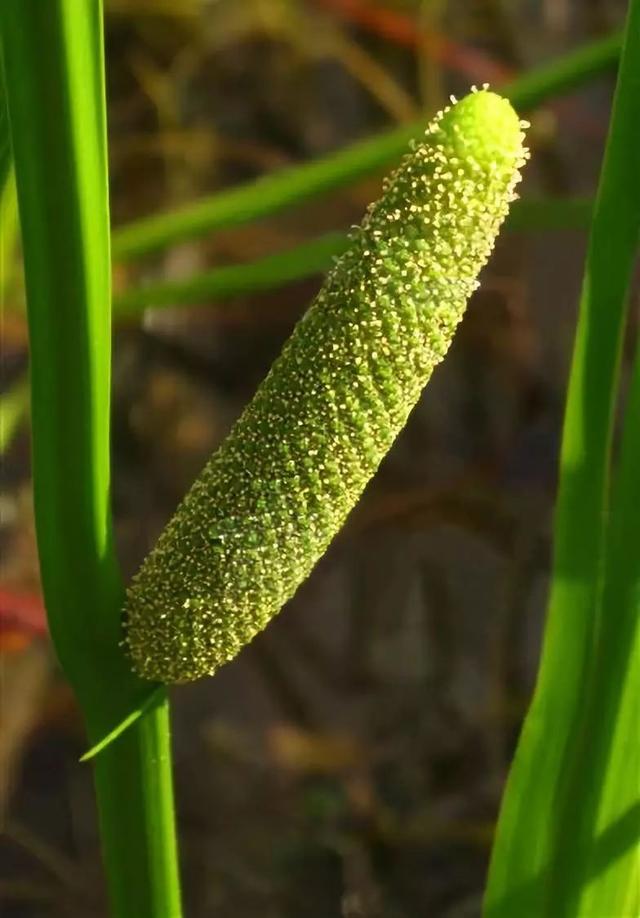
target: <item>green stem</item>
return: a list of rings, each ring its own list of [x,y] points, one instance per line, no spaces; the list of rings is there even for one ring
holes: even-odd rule
[[[589,243],[565,416],[555,525],[554,570],[540,669],[533,702],[527,716],[504,797],[493,855],[486,903],[487,915],[506,915],[500,905],[514,888],[525,883],[536,873],[546,876],[544,883],[535,884],[521,918],[577,914],[569,904],[576,895],[576,871],[571,869],[576,821],[575,776],[586,764],[578,755],[585,700],[585,685],[594,668],[599,624],[599,599],[603,573],[604,526],[608,511],[612,431],[628,292],[637,253],[640,225],[640,146],[637,127],[640,122],[640,89],[637,63],[640,56],[640,1],[631,0],[617,86]]]
[[[368,174],[393,164],[406,150],[411,139],[421,136],[426,125],[422,117],[417,121],[388,131],[378,136],[355,144],[328,157],[262,177],[253,182],[221,192],[176,211],[140,219],[113,232],[113,254],[115,259],[128,259],[160,249],[170,244],[262,218],[313,197],[346,185]],[[519,110],[526,111],[612,67],[619,56],[621,34],[615,34],[580,49],[522,76],[500,90]]]
[[[172,787],[169,712],[167,697],[163,691],[148,711],[94,758],[102,843],[114,918],[180,918],[181,909]]]
[[[52,637],[61,664],[74,689],[84,713],[90,739],[95,742],[149,695],[150,686],[132,675],[119,644],[123,586],[114,551],[109,501],[110,297],[109,230],[101,3],[96,0],[5,0],[0,6],[2,52],[21,221],[30,335],[34,498],[42,581]],[[160,690],[148,711],[98,759],[95,777],[113,914],[119,918],[176,918],[180,913],[173,820],[167,699]]]

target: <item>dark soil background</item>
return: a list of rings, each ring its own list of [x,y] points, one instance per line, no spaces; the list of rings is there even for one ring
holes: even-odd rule
[[[261,636],[215,678],[173,692],[175,771],[186,914],[191,918],[466,918],[478,915],[500,793],[535,675],[549,574],[551,523],[563,403],[586,239],[581,231],[504,233],[446,363],[439,368],[405,429],[337,541],[292,602]],[[323,155],[395,123],[432,112],[474,82],[527,69],[620,25],[625,3],[605,0],[378,0],[374,3],[339,0],[115,0],[107,5],[107,52],[113,225],[186,202],[256,176]],[[41,629],[29,475],[29,432],[25,417],[4,456],[0,499],[2,566],[0,801],[4,824],[0,845],[0,913],[7,918],[82,918],[107,915],[89,768],[77,762],[86,745],[79,716]],[[154,311],[115,330],[113,408],[114,505],[123,567],[133,573],[189,484],[252,393],[321,281],[315,278],[270,293],[225,303]],[[377,176],[267,220],[178,246],[164,254],[115,268],[116,289],[145,280],[184,276],[215,264],[240,263],[358,221],[381,186]],[[600,78],[532,116],[532,156],[522,194],[586,195],[594,192],[613,88],[613,76]],[[26,331],[18,283],[4,313],[2,384],[8,393],[27,365]],[[434,56],[431,34],[447,37],[447,51]]]

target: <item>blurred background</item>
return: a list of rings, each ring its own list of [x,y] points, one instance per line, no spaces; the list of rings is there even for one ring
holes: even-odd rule
[[[186,913],[191,918],[461,918],[478,915],[500,792],[535,676],[547,589],[557,453],[586,236],[578,227],[504,232],[452,349],[348,523],[312,576],[272,625],[215,678],[173,691],[175,774]],[[620,26],[626,4],[620,0],[111,0],[105,5],[112,212],[114,227],[347,146],[380,130],[433,114],[448,98],[488,79],[496,89],[514,76]],[[77,762],[86,745],[81,720],[49,647],[39,591],[30,484],[26,325],[18,255],[5,253],[2,365],[0,650],[2,727],[0,743],[0,913],[7,918],[107,915],[89,768]],[[271,291],[186,307],[180,301],[115,323],[113,378],[113,494],[120,558],[128,576],[135,570],[190,483],[248,400],[322,280],[316,275]],[[113,268],[116,293],[144,283],[178,279],[218,265],[244,264],[357,222],[382,183],[378,174],[266,219],[246,223]],[[610,107],[612,73],[534,112],[523,196],[588,197],[594,192]]]

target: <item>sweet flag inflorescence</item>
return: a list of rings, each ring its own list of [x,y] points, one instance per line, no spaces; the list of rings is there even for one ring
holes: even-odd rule
[[[130,585],[125,610],[125,645],[139,676],[166,682],[184,682],[211,673],[236,655],[268,622],[297,589],[335,536],[402,427],[436,365],[443,359],[506,215],[526,156],[523,126],[508,101],[484,89],[472,93],[438,115],[386,184],[381,199],[369,208],[361,226],[353,231],[348,251],[336,262],[315,302],[303,316],[255,396],[192,487]]]

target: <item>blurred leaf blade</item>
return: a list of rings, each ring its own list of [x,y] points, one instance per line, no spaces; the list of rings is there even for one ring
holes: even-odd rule
[[[300,203],[310,198],[341,187],[377,170],[392,164],[404,153],[411,140],[422,135],[427,120],[422,118],[417,122],[398,127],[372,138],[360,142],[327,157],[261,177],[254,181],[218,193],[178,210],[143,218],[115,230],[112,237],[113,258],[123,260],[146,254],[176,242],[252,221]],[[619,56],[621,35],[616,33],[544,65],[501,88],[501,93],[510,99],[516,108],[526,111],[614,66]]]
[[[334,259],[344,252],[348,243],[347,233],[333,232],[315,238],[284,251],[262,257],[251,262],[234,265],[225,265],[180,279],[156,282],[134,287],[115,295],[113,305],[115,318],[127,318],[138,314],[147,308],[172,307],[217,302],[244,295],[268,291],[328,270]],[[514,202],[505,227],[515,231],[588,230],[593,204],[589,199],[524,198]]]
[[[280,253],[266,256],[249,263],[222,266],[178,280],[160,282],[133,288],[114,297],[114,313],[116,318],[136,315],[148,307],[177,306],[217,301],[247,294],[267,291],[326,270],[334,259],[344,251],[347,245],[347,235],[340,233],[329,233]]]
[[[5,189],[11,169],[11,157],[9,128],[2,71],[0,69],[0,193]]]
[[[24,377],[19,377],[11,387],[0,395],[0,457],[4,456],[29,413],[30,394],[28,380]]]
[[[220,266],[185,278],[133,286],[113,295],[113,320],[131,320],[149,308],[177,307],[217,303],[237,297],[266,292],[327,271],[348,245],[347,233],[334,232],[325,234],[284,251],[262,257],[251,262]],[[593,204],[590,199],[524,198],[513,203],[506,227],[519,232],[588,229]],[[0,455],[5,453],[28,413],[28,386],[19,379],[13,389],[4,398],[3,428],[0,437]]]
[[[5,305],[5,296],[13,278],[14,264],[14,253],[19,229],[18,225],[17,202],[15,184],[13,174],[8,116],[2,73],[0,66],[0,305],[3,309]]]
[[[41,579],[51,635],[60,661],[80,703],[91,739],[96,740],[126,716],[136,720],[125,734],[97,760],[95,772],[102,844],[114,915],[179,916],[180,898],[173,820],[167,701],[164,690],[147,712],[140,705],[153,688],[133,675],[120,646],[123,584],[114,548],[110,501],[110,378],[111,322],[109,220],[104,69],[101,0],[22,0],[0,4],[0,39],[22,232],[29,326],[34,500]]]

